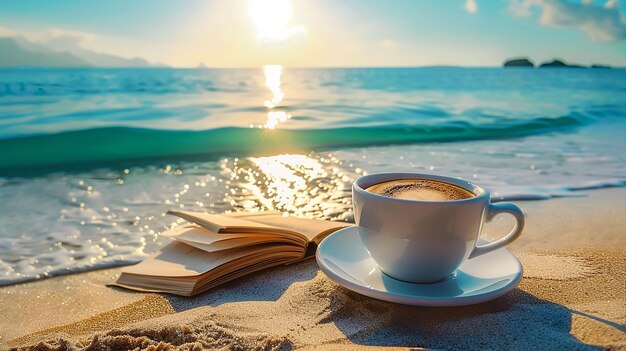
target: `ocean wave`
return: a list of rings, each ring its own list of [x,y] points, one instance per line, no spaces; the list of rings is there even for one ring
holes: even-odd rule
[[[435,125],[417,125],[411,126],[397,125],[297,130],[276,130],[229,127],[200,131],[178,130],[163,130],[123,127],[94,128],[46,135],[39,135],[0,140],[0,174],[23,174],[24,169],[33,168],[46,169],[63,166],[109,165],[116,162],[131,161],[149,162],[153,160],[164,160],[194,158],[213,158],[217,156],[242,155],[256,155],[329,149],[333,148],[354,147],[431,142],[443,142],[511,138],[545,133],[584,125],[588,120],[578,113],[554,118],[543,117],[531,119],[501,119],[497,123],[477,124],[462,120],[455,120]]]

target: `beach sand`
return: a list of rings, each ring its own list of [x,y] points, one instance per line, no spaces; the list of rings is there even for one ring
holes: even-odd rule
[[[626,349],[626,250],[625,207],[626,189],[615,188],[581,192],[581,197],[536,201],[518,202],[527,214],[527,228],[511,249],[521,260],[525,268],[524,277],[517,289],[496,300],[473,306],[446,308],[411,307],[371,299],[349,291],[329,280],[318,268],[314,260],[260,272],[192,298],[155,294],[136,293],[104,286],[115,281],[120,269],[109,269],[0,288],[0,345],[5,348],[48,350],[80,349],[89,346],[92,350],[122,349],[288,349],[292,348],[354,350],[384,347],[391,349],[421,348],[444,349]],[[485,237],[493,239],[512,221],[499,218],[486,228]]]

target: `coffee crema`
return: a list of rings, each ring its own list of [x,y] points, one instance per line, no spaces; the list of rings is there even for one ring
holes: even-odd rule
[[[400,179],[383,182],[373,185],[364,190],[372,193],[388,197],[400,199],[430,201],[443,201],[460,200],[475,197],[475,194],[461,187],[451,184],[432,180],[420,179]]]

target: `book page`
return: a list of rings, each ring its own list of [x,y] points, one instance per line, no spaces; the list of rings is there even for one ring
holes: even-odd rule
[[[110,285],[141,291],[164,292],[185,296],[190,296],[203,291],[209,287],[214,286],[242,275],[278,264],[284,264],[296,261],[304,255],[303,247],[291,245],[257,245],[250,249],[238,249],[225,251],[226,255],[216,255],[204,252],[178,242],[175,242],[163,248],[163,252],[158,253],[145,260],[147,265],[138,264],[123,270],[116,283]]]
[[[318,243],[327,235],[337,230],[351,225],[350,223],[344,222],[337,222],[289,216],[284,216],[281,214],[250,214],[252,215],[239,217],[258,223],[278,227],[282,227],[302,234],[307,238],[309,242],[314,242]]]
[[[196,223],[210,230],[222,234],[249,233],[260,233],[269,234],[276,233],[296,235],[304,239],[309,242],[314,242],[319,243],[326,235],[351,224],[344,222],[335,222],[323,220],[311,219],[289,216],[273,213],[261,213],[218,215],[187,211],[170,210],[168,213],[178,216],[191,222]]]
[[[261,232],[266,234],[275,233],[302,235],[298,232],[293,231],[281,226],[279,227],[258,222],[252,222],[241,217],[237,217],[196,212],[186,211],[171,210],[167,213],[177,216],[186,220],[200,225],[214,232],[221,233],[238,233],[242,232],[251,233]]]
[[[283,215],[283,212],[279,211],[273,211],[253,212],[249,212],[244,211],[240,212],[232,212],[224,215],[231,217],[238,218],[254,217],[256,216],[271,215]]]
[[[225,234],[217,233],[195,224],[186,224],[188,225],[178,226],[172,229],[162,233],[160,235],[176,240],[185,239],[183,240],[192,241],[205,244],[212,244],[217,242],[235,239],[245,239],[247,238],[252,239],[262,237],[275,237],[275,235],[270,234],[266,235],[255,233],[247,233]]]
[[[226,234],[216,233],[198,225],[194,224],[179,226],[172,229],[161,234],[174,240],[180,241],[205,251],[210,252],[264,243],[289,244],[297,245],[303,247],[308,243],[301,235],[296,236],[291,234],[273,233],[266,234],[264,233],[246,233]]]
[[[277,241],[275,236],[261,236],[259,237],[249,237],[238,239],[231,239],[222,241],[218,241],[211,244],[206,244],[195,241],[189,241],[184,238],[179,237],[174,240],[190,245],[207,252],[214,252],[238,248],[242,248],[247,246],[265,244],[276,244],[283,243]],[[302,247],[301,243],[294,244],[294,246]]]
[[[175,241],[163,247],[160,252],[158,252],[136,265],[125,267],[121,273],[166,277],[186,277],[197,276],[214,269],[225,263],[242,258],[248,255],[262,251],[271,247],[271,245],[259,245],[241,248],[242,249],[227,250],[210,253],[180,242]]]

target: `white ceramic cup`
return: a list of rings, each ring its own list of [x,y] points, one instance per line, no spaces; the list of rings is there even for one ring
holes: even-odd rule
[[[490,195],[488,191],[470,182],[461,179],[436,175],[415,173],[380,173],[362,176],[355,181],[352,189],[355,219],[362,241],[382,271],[392,278],[413,283],[430,283],[447,279],[466,259],[478,256],[503,247],[518,238],[524,228],[524,217],[520,208],[511,203],[490,203]],[[387,197],[366,191],[368,187],[383,182],[401,179],[426,179],[455,185],[474,193],[474,197],[460,200],[440,201],[430,201],[410,200]],[[499,213],[509,213],[515,217],[516,225],[507,235],[500,239],[485,245],[475,246],[484,223],[490,221]]]

